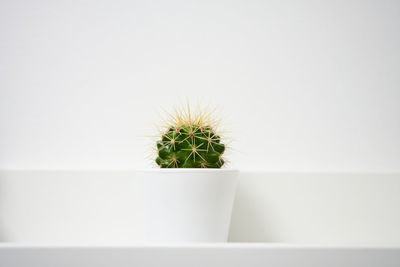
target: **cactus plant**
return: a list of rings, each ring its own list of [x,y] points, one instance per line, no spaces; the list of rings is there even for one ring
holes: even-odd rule
[[[174,116],[168,113],[170,117],[165,128],[156,144],[158,153],[158,156],[155,161],[162,168],[221,168],[224,163],[222,156],[225,150],[225,146],[221,141],[221,137],[216,131],[216,123],[211,118],[212,113],[198,110],[192,114],[189,104],[186,109],[176,110]]]

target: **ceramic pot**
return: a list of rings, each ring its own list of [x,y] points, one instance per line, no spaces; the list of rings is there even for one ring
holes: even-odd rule
[[[142,217],[145,230],[145,237],[147,241],[168,242],[227,242],[231,215],[238,178],[238,171],[227,169],[150,169],[137,172],[137,185]]]

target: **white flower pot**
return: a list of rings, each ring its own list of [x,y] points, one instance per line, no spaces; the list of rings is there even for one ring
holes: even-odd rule
[[[226,169],[150,169],[137,172],[140,205],[144,224],[146,240],[157,242],[227,242],[232,209],[238,178],[238,171]]]

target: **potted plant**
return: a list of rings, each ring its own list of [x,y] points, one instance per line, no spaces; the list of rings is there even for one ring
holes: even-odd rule
[[[138,185],[144,225],[146,232],[146,240],[150,241],[171,242],[227,242],[231,214],[238,177],[237,170],[222,168],[225,162],[223,156],[225,149],[224,141],[218,132],[212,112],[204,112],[199,109],[193,113],[189,107],[175,112],[169,119],[162,133],[156,143],[157,153],[155,161],[160,168],[143,170],[138,172]]]

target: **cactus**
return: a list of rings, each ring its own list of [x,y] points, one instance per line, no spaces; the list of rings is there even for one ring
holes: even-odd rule
[[[161,134],[161,139],[156,142],[158,155],[155,161],[162,168],[221,168],[224,163],[222,156],[225,150],[225,146],[221,141],[221,137],[215,131],[216,125],[215,121],[210,119],[211,112],[197,112],[193,115],[188,104],[187,109],[180,111],[176,111],[175,115],[171,115],[165,131]]]

